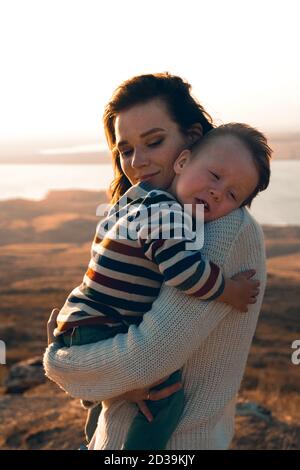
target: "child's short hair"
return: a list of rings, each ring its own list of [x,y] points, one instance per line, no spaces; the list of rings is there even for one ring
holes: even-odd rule
[[[235,137],[243,143],[250,152],[259,175],[259,180],[255,189],[249,197],[242,203],[241,207],[246,206],[250,207],[252,201],[257,194],[267,188],[269,184],[270,174],[270,160],[272,156],[272,151],[267,142],[265,135],[256,129],[244,123],[228,123],[215,128],[204,135],[202,139],[191,146],[190,151],[194,154],[213,139],[219,136],[226,136],[230,135]]]

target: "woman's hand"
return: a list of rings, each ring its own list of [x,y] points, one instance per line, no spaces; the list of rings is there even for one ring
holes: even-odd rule
[[[117,400],[124,400],[136,403],[136,404],[140,410],[148,420],[150,423],[153,419],[153,416],[150,411],[147,405],[146,401],[149,400],[153,401],[160,400],[166,398],[170,396],[182,388],[181,382],[177,382],[173,384],[159,390],[152,390],[152,388],[162,383],[168,379],[168,376],[154,383],[149,387],[141,389],[137,389],[123,394],[111,400],[108,400],[102,403],[108,405]]]
[[[47,323],[47,332],[48,346],[52,343],[56,341],[56,339],[53,333],[57,325],[57,324],[56,320],[60,309],[54,308],[51,313]]]

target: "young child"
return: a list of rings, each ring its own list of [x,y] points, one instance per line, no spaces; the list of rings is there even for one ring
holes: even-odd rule
[[[183,150],[174,164],[175,176],[169,188],[153,188],[145,181],[131,187],[111,209],[106,218],[99,223],[91,252],[92,256],[82,284],[71,292],[58,316],[55,333],[62,346],[86,344],[108,338],[127,331],[130,324],[139,324],[144,313],[148,311],[158,295],[163,282],[175,287],[202,300],[214,300],[225,302],[242,311],[247,311],[247,304],[255,303],[259,283],[240,273],[232,279],[224,278],[220,268],[209,260],[203,259],[200,250],[195,251],[186,249],[186,242],[193,240],[192,225],[184,223],[184,234],[179,238],[174,237],[182,211],[182,206],[188,204],[195,222],[197,204],[204,205],[204,222],[210,221],[226,215],[238,207],[249,205],[257,193],[262,191],[271,151],[263,134],[245,124],[228,124],[212,130],[197,144],[190,149]],[[138,413],[129,431],[124,449],[163,449],[179,421],[184,405],[183,390],[179,391],[166,399],[147,403],[154,417],[150,424],[142,413]],[[180,374],[178,370],[157,388],[180,381]],[[127,237],[118,236],[122,229],[126,231]],[[153,229],[153,213],[156,213],[156,223]],[[163,238],[162,233],[169,233],[169,238]],[[155,212],[158,207],[162,208],[159,213]]]

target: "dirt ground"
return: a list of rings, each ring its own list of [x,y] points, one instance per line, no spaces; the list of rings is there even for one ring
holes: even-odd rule
[[[76,449],[83,440],[84,411],[80,407],[79,402],[68,397],[50,382],[32,388],[21,394],[5,394],[1,384],[9,369],[16,362],[42,354],[46,343],[45,326],[51,308],[62,304],[68,292],[81,281],[83,271],[89,260],[90,243],[93,237],[96,224],[95,207],[106,199],[103,193],[76,191],[51,192],[47,199],[39,202],[19,200],[1,202],[0,239],[0,338],[7,344],[7,365],[0,365],[0,449]],[[296,339],[300,339],[299,297],[300,273],[300,227],[264,227],[268,261],[268,282],[261,315],[251,350],[239,397],[239,403],[251,402],[265,410],[262,414],[252,413],[236,417],[236,432],[232,449],[300,449],[300,365],[293,365],[291,361],[291,344]]]

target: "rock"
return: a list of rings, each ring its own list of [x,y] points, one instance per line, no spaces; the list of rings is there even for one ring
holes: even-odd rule
[[[41,357],[33,357],[33,358],[14,364],[10,369],[9,373],[4,382],[5,393],[21,393],[31,388],[41,384],[46,381]]]
[[[264,407],[254,402],[246,401],[241,401],[243,402],[238,402],[236,406],[236,415],[239,416],[254,416],[268,422],[272,420],[272,415],[271,411]]]

